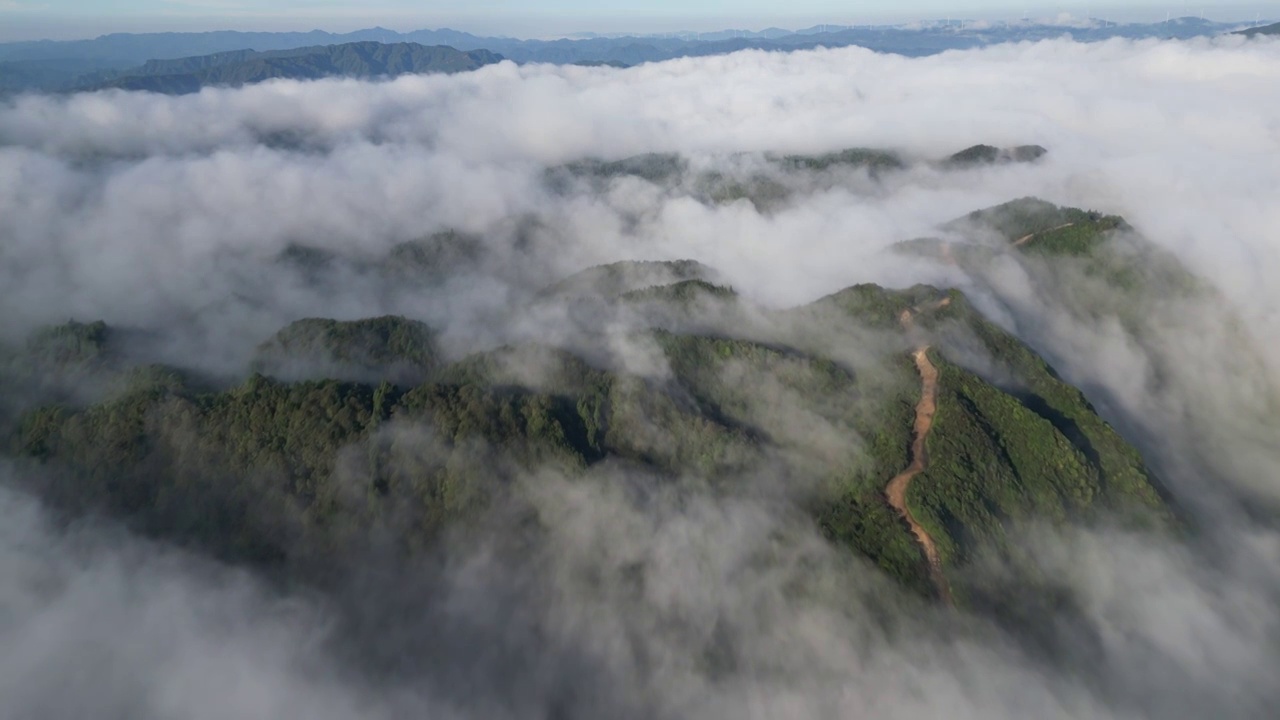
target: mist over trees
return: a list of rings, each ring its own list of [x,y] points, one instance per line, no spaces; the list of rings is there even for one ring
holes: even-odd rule
[[[1268,188],[1280,186],[1275,43],[1237,37],[1181,42],[1039,42],[908,60],[853,48],[785,54],[750,52],[627,68],[488,65],[463,74],[275,82],[175,96],[118,91],[15,98],[0,107],[0,468],[0,694],[19,716],[472,717],[933,717],[1267,717],[1279,697],[1273,673],[1280,656],[1280,398],[1277,211]]]

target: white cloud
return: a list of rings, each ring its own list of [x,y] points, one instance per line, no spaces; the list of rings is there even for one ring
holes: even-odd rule
[[[236,247],[264,252],[290,242],[385,244],[439,225],[487,230],[523,212],[559,211],[534,189],[539,166],[593,154],[617,157],[642,152],[824,151],[849,146],[889,147],[935,157],[980,141],[995,144],[1040,143],[1052,149],[1044,166],[994,171],[981,181],[916,173],[872,199],[829,194],[767,221],[736,208],[712,210],[675,202],[658,213],[647,251],[628,238],[630,252],[697,256],[723,268],[740,285],[771,303],[796,303],[867,277],[865,255],[896,240],[929,232],[939,221],[1025,193],[1120,214],[1217,282],[1273,339],[1280,331],[1273,304],[1254,302],[1280,267],[1280,245],[1270,242],[1280,210],[1261,189],[1278,185],[1274,85],[1280,72],[1275,43],[1226,39],[1186,43],[1112,42],[1084,45],[1055,41],[909,59],[852,48],[785,55],[756,52],[672,61],[625,70],[504,64],[461,76],[404,77],[390,83],[280,82],[178,98],[109,92],[65,98],[25,97],[1,110],[0,212],[11,219],[3,237],[14,261],[27,252],[41,268],[5,283],[5,301],[43,309],[41,320],[99,312],[113,319],[211,300],[192,276],[215,248]],[[564,265],[602,260],[618,248],[582,219],[593,209],[574,206]],[[257,143],[267,137],[305,139],[309,155],[266,149]],[[38,257],[54,249],[65,259],[60,287]],[[103,155],[120,159],[87,171],[83,160]],[[804,237],[810,252],[794,253],[795,237]]]
[[[279,82],[179,97],[110,92],[66,97],[22,97],[0,106],[0,304],[0,331],[13,338],[38,323],[94,318],[179,332],[200,361],[223,368],[242,362],[249,349],[291,318],[406,312],[443,326],[459,349],[482,347],[532,332],[507,317],[539,285],[586,265],[619,259],[695,257],[719,269],[738,290],[768,305],[794,305],[856,282],[979,284],[950,268],[888,260],[880,251],[974,209],[1026,195],[1117,213],[1214,283],[1232,300],[1269,358],[1280,352],[1280,209],[1274,189],[1280,187],[1280,43],[1225,38],[1190,42],[1026,43],[913,59],[849,49],[685,59],[624,70],[503,64],[460,76],[402,77],[392,82]],[[747,575],[754,587],[728,586],[759,548],[761,528],[798,533],[789,551],[843,579],[837,558],[755,501],[716,507],[697,498],[664,498],[643,511],[619,496],[548,482],[543,511],[579,503],[593,511],[566,517],[534,570],[501,566],[502,573],[458,573],[450,618],[475,632],[449,638],[503,643],[489,624],[511,623],[515,660],[477,660],[479,695],[496,703],[459,716],[517,716],[561,702],[615,716],[737,717],[763,707],[780,716],[1126,717],[1255,713],[1277,698],[1266,672],[1277,660],[1278,559],[1274,532],[1227,523],[1211,536],[1233,552],[1161,548],[1128,536],[1072,534],[1045,550],[1045,564],[1083,593],[1079,621],[1095,666],[1086,682],[973,619],[941,619],[923,608],[904,629],[866,620],[900,598],[857,573],[850,602],[789,603],[775,595],[778,578]],[[128,704],[156,673],[165,679],[158,716],[220,704],[213,690],[248,687],[244,716],[360,713],[371,695],[343,667],[324,685],[285,646],[310,632],[287,624],[225,631],[184,609],[209,586],[158,583],[159,616],[195,634],[138,650],[126,642],[156,616],[126,590],[155,580],[108,558],[106,570],[58,571],[67,591],[45,605],[20,596],[27,624],[0,627],[35,650],[0,652],[0,681],[38,677],[45,646],[50,668],[70,663],[80,638],[96,641],[129,670],[100,684]],[[979,142],[1045,145],[1051,152],[1041,163],[945,174],[921,165],[875,185],[863,181],[817,191],[765,216],[746,203],[712,207],[637,181],[618,182],[599,194],[551,194],[542,181],[544,166],[580,158],[678,151],[705,165],[732,165],[738,152],[819,152],[868,145],[933,159]],[[321,291],[280,275],[268,262],[291,242],[373,257],[398,242],[447,226],[483,233],[502,266],[480,286],[468,278],[424,296],[391,296],[357,274]],[[988,287],[1011,321],[1031,319],[1070,377],[1109,392],[1151,435],[1185,429],[1176,413],[1210,411],[1187,400],[1144,396],[1148,357],[1112,326],[1080,324],[1039,299],[1030,279],[1010,272]],[[713,683],[678,664],[684,639],[671,631],[699,612],[737,624],[761,664]],[[638,557],[655,564],[661,585],[639,600],[565,584],[521,615],[502,603],[539,569],[578,578],[622,567]],[[1220,486],[1191,478],[1180,491],[1221,495],[1229,518],[1243,487],[1273,499],[1280,493],[1272,449],[1249,446],[1249,459]],[[1170,329],[1168,352],[1182,352],[1210,390],[1258,381],[1238,377],[1188,324]],[[521,632],[544,639],[558,639],[546,664],[530,660]],[[443,650],[405,684],[449,678]],[[772,651],[813,673],[797,678],[767,663]],[[265,668],[246,679],[234,674],[238,657],[264,658]],[[226,605],[254,615],[266,591]],[[21,681],[36,711],[53,696]],[[626,545],[582,541],[610,531],[627,535]],[[463,559],[471,571],[491,560],[480,551]],[[90,617],[104,612],[122,622],[98,627]],[[422,696],[396,686],[419,711]],[[1228,413],[1243,394],[1225,394]]]

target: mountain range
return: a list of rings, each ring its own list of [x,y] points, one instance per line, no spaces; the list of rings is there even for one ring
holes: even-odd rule
[[[96,88],[122,80],[125,75],[156,75],[144,69],[153,61],[185,59],[184,65],[200,65],[196,58],[223,57],[228,53],[241,53],[259,63],[259,70],[244,69],[228,72],[232,82],[259,74],[271,77],[292,76],[261,69],[263,65],[287,65],[281,56],[271,57],[271,52],[363,43],[445,46],[465,52],[485,50],[518,63],[599,64],[626,66],[683,57],[723,54],[746,49],[781,51],[857,45],[881,52],[918,56],[1005,42],[1032,41],[1069,35],[1080,41],[1097,41],[1112,38],[1185,38],[1234,31],[1241,26],[1187,17],[1155,24],[1121,24],[1095,20],[1079,27],[1031,23],[935,23],[910,26],[868,26],[820,25],[796,31],[773,28],[758,32],[730,30],[716,32],[610,36],[593,35],[547,40],[485,37],[448,29],[397,32],[380,27],[339,34],[324,32],[235,32],[114,34],[78,41],[31,41],[0,44],[0,93]],[[319,60],[313,67],[300,70],[298,77],[312,77],[330,61]],[[191,78],[159,84],[172,89],[193,88]],[[343,60],[331,65],[335,73],[342,71]],[[362,68],[377,68],[376,62]]]
[[[322,583],[327,569],[384,536],[410,556],[505,511],[515,485],[549,467],[583,483],[605,482],[620,468],[674,481],[696,478],[719,496],[751,492],[750,476],[762,470],[785,478],[826,540],[861,556],[900,584],[934,600],[1005,613],[1042,591],[1031,566],[1003,584],[971,569],[994,557],[1021,568],[1012,534],[1026,523],[1124,523],[1136,532],[1171,533],[1182,521],[1155,471],[1080,389],[1068,384],[1035,349],[991,320],[959,290],[922,285],[895,288],[859,283],[795,308],[764,308],[746,299],[713,268],[692,260],[628,261],[591,267],[534,291],[517,311],[579,324],[586,344],[525,341],[455,357],[441,346],[438,329],[408,317],[301,318],[263,340],[242,375],[225,378],[149,359],[147,348],[164,339],[100,322],[73,322],[36,331],[24,345],[0,349],[0,423],[12,460],[41,467],[42,495],[71,512],[105,512],[146,533]],[[1216,308],[1215,296],[1185,268],[1144,240],[1120,217],[1021,198],[955,219],[938,229],[938,238],[905,240],[888,251],[958,265],[978,281],[1009,261],[1040,281],[1044,299],[1082,317],[1109,318],[1140,340],[1185,303]],[[294,245],[275,259],[275,270],[321,288],[358,273],[392,291],[483,274],[488,251],[483,238],[448,231],[402,244],[382,258],[351,258],[317,247]],[[785,182],[693,175],[680,156],[646,156],[607,162],[588,159],[548,170],[544,180],[555,193],[620,182],[651,182],[715,206],[748,202],[765,213],[790,191]],[[918,161],[885,151],[854,149],[822,156],[774,156],[769,162],[810,188],[848,173],[900,173]],[[1045,149],[976,146],[933,165],[943,172],[980,172],[984,164],[1039,161]],[[669,372],[651,375],[601,362],[596,348],[606,331],[649,353]],[[1231,331],[1229,312],[1215,325],[1246,364],[1254,351]],[[505,518],[536,533],[538,518]],[[1172,358],[1159,373],[1174,379],[1181,370]],[[1241,420],[1270,428],[1275,416]],[[1095,283],[1109,292],[1079,292]]]
[[[503,60],[501,56],[484,50],[461,51],[442,46],[429,47],[413,43],[387,44],[366,41],[339,45],[320,46],[265,52],[233,51],[204,56],[167,60],[151,60],[140,67],[118,72],[108,72],[80,80],[82,89],[116,88],[178,94],[197,91],[206,85],[237,86],[277,78],[300,79],[316,79],[335,76],[353,78],[395,77],[402,74],[445,73],[468,71]]]

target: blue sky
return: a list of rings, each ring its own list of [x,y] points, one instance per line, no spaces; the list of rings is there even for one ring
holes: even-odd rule
[[[1213,19],[1236,20],[1253,17],[1256,12],[1279,14],[1276,3],[1246,3],[1227,1],[1129,0],[1122,6],[1084,0],[1055,0],[1048,4],[1026,0],[976,0],[966,3],[943,0],[707,0],[658,0],[614,2],[603,0],[327,0],[0,0],[0,41],[36,37],[81,37],[119,31],[238,29],[301,30],[316,28],[338,31],[381,25],[401,30],[447,26],[485,33],[538,36],[584,31],[653,31],[739,27],[758,29],[771,25],[799,27],[821,22],[870,23],[953,16],[997,19],[1029,15],[1047,18],[1063,13],[1112,17],[1116,19],[1158,19],[1168,10],[1177,15],[1205,15]]]

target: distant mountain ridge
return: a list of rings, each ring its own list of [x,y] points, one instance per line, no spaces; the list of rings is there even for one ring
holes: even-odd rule
[[[586,33],[567,38],[544,40],[480,36],[447,28],[419,30],[403,33],[379,27],[338,34],[320,31],[282,33],[221,31],[194,33],[109,34],[91,40],[0,43],[0,93],[70,90],[86,85],[86,78],[99,82],[150,61],[208,56],[222,53],[256,51],[260,53],[363,42],[452,47],[464,52],[484,49],[520,64],[533,62],[621,66],[686,57],[724,54],[747,49],[788,51],[827,47],[861,46],[880,52],[919,56],[1008,42],[1035,41],[1067,35],[1085,43],[1113,38],[1187,38],[1236,31],[1242,24],[1216,23],[1197,18],[1178,18],[1165,23],[1123,24],[1095,20],[1084,26],[1020,23],[935,22],[908,26],[856,26],[824,24],[794,31],[771,27],[762,31],[728,30],[714,32],[608,36]]]
[[[413,43],[386,44],[365,41],[346,44],[264,52],[245,50],[169,60],[152,60],[137,68],[90,79],[77,89],[100,89],[110,87],[175,94],[194,92],[207,85],[238,86],[276,78],[297,79],[317,79],[327,77],[350,77],[359,78],[392,77],[405,74],[464,72],[501,61],[503,57],[485,50],[462,51],[442,46],[429,47]]]
[[[1237,32],[1239,34],[1248,36],[1263,35],[1280,35],[1280,23],[1275,23],[1269,25],[1245,29]]]

